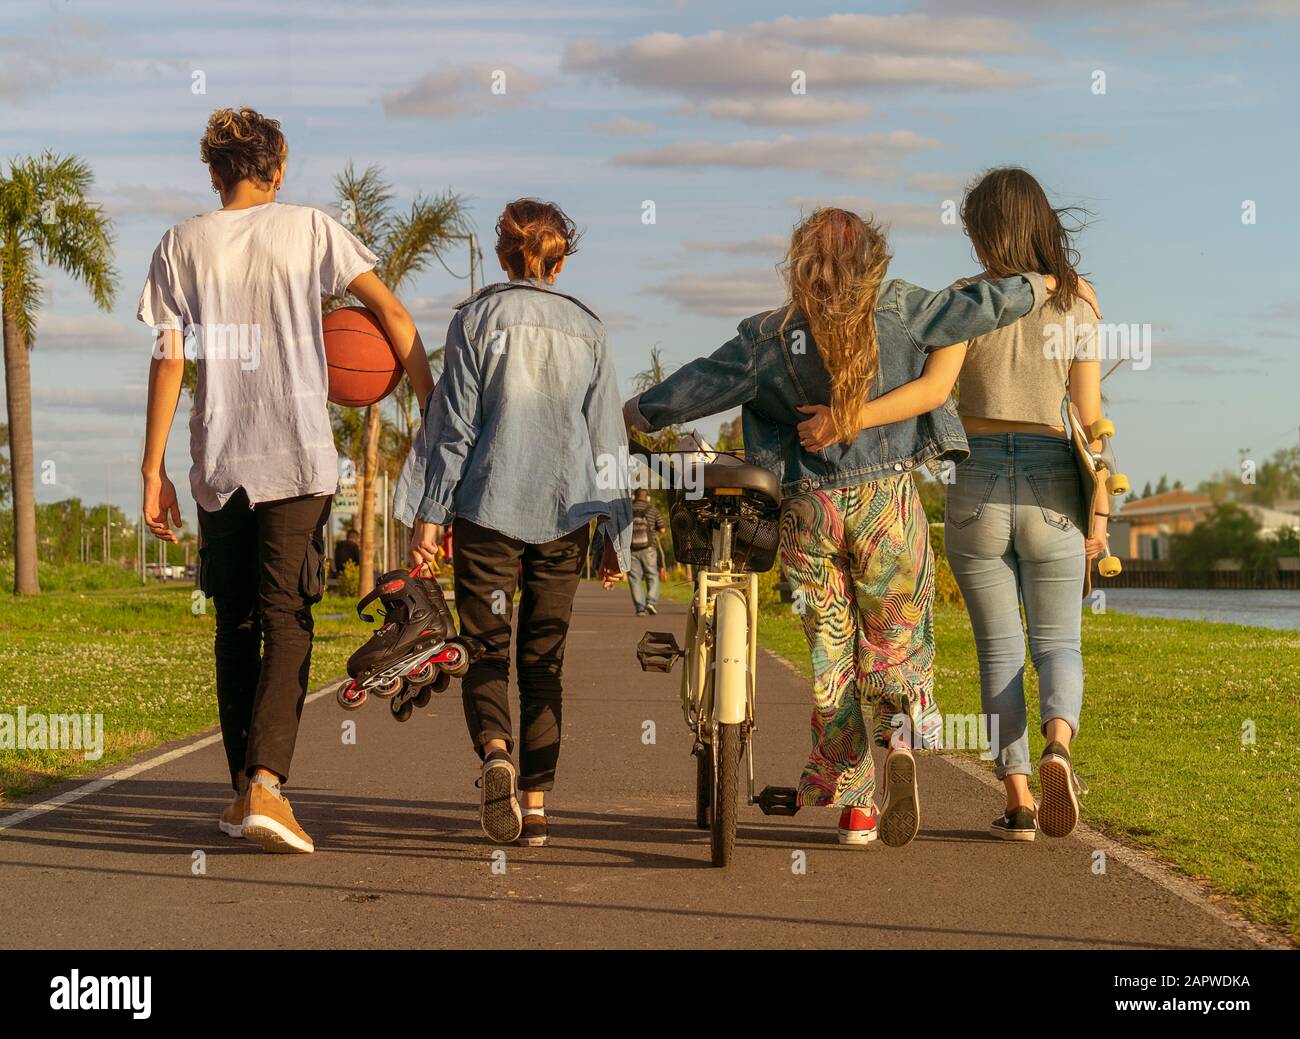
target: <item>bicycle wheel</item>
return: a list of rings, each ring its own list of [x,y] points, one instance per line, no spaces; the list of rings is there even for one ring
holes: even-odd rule
[[[713,799],[712,764],[711,748],[704,745],[696,756],[696,827],[701,830],[710,828],[711,807]]]
[[[721,724],[716,726],[713,736],[713,802],[711,808],[711,842],[712,862],[714,866],[724,867],[730,864],[734,848],[740,780],[741,726],[734,724]]]

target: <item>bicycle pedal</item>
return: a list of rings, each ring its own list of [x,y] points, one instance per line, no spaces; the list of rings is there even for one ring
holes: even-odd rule
[[[765,815],[773,815],[792,816],[797,813],[800,807],[797,802],[797,790],[793,788],[786,788],[769,786],[764,788],[754,801]]]
[[[684,651],[679,648],[674,634],[670,632],[653,632],[647,631],[638,644],[636,652],[637,658],[643,671],[670,672],[677,658],[684,656]]]

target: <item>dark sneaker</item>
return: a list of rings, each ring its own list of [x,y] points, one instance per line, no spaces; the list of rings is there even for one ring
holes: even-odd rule
[[[885,785],[883,807],[880,814],[880,837],[887,846],[899,847],[911,842],[919,831],[919,797],[916,780],[916,762],[909,748],[903,747],[892,747],[888,752],[884,763]]]
[[[522,814],[516,792],[517,772],[508,754],[503,751],[494,751],[484,760],[479,785],[481,789],[481,826],[485,834],[495,843],[512,843],[519,837],[522,826]]]
[[[521,834],[518,841],[522,846],[539,847],[547,845],[549,837],[547,823],[545,815],[530,814],[523,817]]]
[[[1080,811],[1077,795],[1086,791],[1073,771],[1069,751],[1059,742],[1053,741],[1045,747],[1039,766],[1040,783],[1042,792],[1038,815],[1040,826],[1045,835],[1056,838],[1068,836],[1078,824]]]
[[[652,616],[657,614],[657,609],[655,604],[647,604],[646,609],[647,614]]]
[[[1017,841],[1034,841],[1037,827],[1034,810],[1027,806],[1021,806],[1010,810],[1000,817],[992,821],[991,828],[993,834],[1004,840]]]

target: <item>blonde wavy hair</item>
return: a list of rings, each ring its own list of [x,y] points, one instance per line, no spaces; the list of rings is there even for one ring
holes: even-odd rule
[[[266,117],[249,107],[215,109],[212,113],[200,142],[200,158],[213,169],[225,188],[231,188],[239,181],[247,179],[261,186],[270,186],[280,166],[287,160],[288,148],[278,120]]]
[[[861,411],[873,387],[880,363],[875,314],[878,296],[891,258],[885,233],[879,225],[841,208],[818,208],[795,227],[787,253],[779,268],[789,291],[781,324],[782,331],[795,312],[801,313],[807,321],[820,356],[831,380],[831,423],[838,442],[849,444],[861,430]]]

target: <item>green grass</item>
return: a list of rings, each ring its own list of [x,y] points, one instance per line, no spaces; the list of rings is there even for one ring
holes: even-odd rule
[[[7,679],[0,687],[0,713],[15,716],[20,706],[29,713],[103,715],[104,751],[102,759],[87,761],[82,751],[0,749],[0,801],[34,791],[52,781],[99,769],[146,749],[209,728],[217,723],[212,650],[214,616],[211,602],[202,616],[191,613],[193,589],[189,584],[152,585],[119,590],[46,593],[30,599],[0,598],[0,671]],[[365,635],[351,600],[327,599],[316,607],[316,640],[311,673],[315,685],[343,674],[345,662]]]
[[[1300,633],[1211,623],[1085,612],[1083,634],[1086,688],[1081,730],[1073,748],[1074,760],[1091,790],[1082,802],[1087,823],[1155,853],[1179,871],[1207,881],[1253,918],[1283,928],[1300,942]],[[936,607],[936,698],[944,713],[976,713],[980,711],[977,660],[965,610],[959,606]],[[759,642],[810,674],[808,651],[798,619],[786,606],[765,609],[760,616]],[[1026,682],[1031,720],[1037,718],[1037,682],[1031,665],[1027,667]],[[681,583],[665,587],[664,595],[687,602],[691,587]],[[1031,760],[1036,760],[1043,742],[1031,723]],[[1253,722],[1255,742],[1243,742],[1243,725]]]

